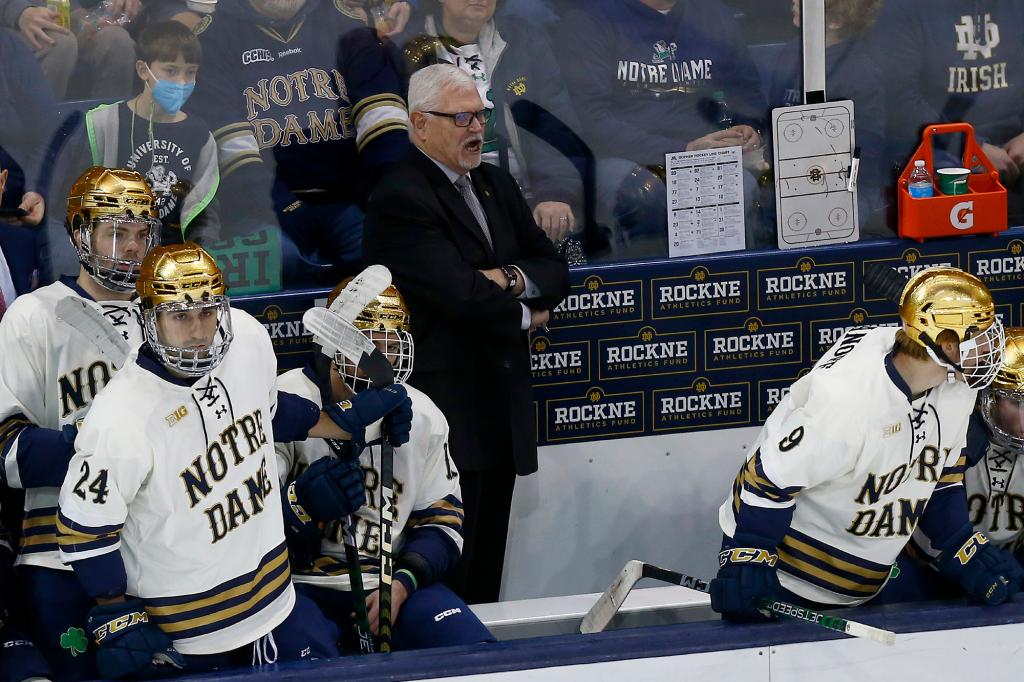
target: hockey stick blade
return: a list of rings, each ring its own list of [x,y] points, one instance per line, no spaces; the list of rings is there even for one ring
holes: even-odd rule
[[[391,284],[391,273],[384,265],[371,265],[357,275],[353,279],[339,294],[329,308],[343,319],[352,323],[362,311],[369,304]]]
[[[643,575],[644,563],[638,560],[630,560],[624,567],[605,592],[600,595],[598,599],[583,618],[580,627],[580,632],[584,634],[602,632],[614,616],[636,583]]]
[[[111,362],[118,368],[122,366],[130,351],[130,347],[120,332],[116,330],[105,316],[83,299],[68,296],[57,301],[55,308],[56,317],[82,334]]]
[[[336,352],[355,360],[359,368],[368,376],[375,387],[383,387],[393,383],[394,371],[389,361],[363,333],[335,312],[325,308],[315,307],[306,311],[303,316],[303,323],[308,331],[313,334],[315,343],[320,346],[323,353],[333,359]]]
[[[908,278],[891,267],[877,262],[869,262],[864,265],[864,287],[867,294],[880,297],[898,305],[903,291],[907,282]]]

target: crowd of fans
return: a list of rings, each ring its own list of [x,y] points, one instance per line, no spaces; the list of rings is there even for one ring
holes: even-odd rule
[[[486,125],[484,159],[514,174],[538,223],[572,263],[667,256],[664,154],[737,145],[743,148],[746,248],[774,248],[776,239],[770,109],[801,103],[800,3],[717,0],[95,0],[50,1],[3,0],[0,4],[0,114],[0,167],[9,170],[1,233],[7,262],[34,255],[37,282],[48,282],[78,266],[64,234],[61,206],[72,179],[92,163],[140,170],[161,199],[162,243],[192,240],[214,251],[236,293],[327,285],[360,267],[364,210],[378,176],[409,149],[405,94],[410,74],[430,63],[452,63],[472,76],[492,113]],[[1019,55],[1009,39],[1024,21],[1019,4],[1008,0],[978,0],[967,13],[956,0],[942,0],[922,14],[911,0],[826,1],[827,97],[855,101],[857,145],[861,148],[860,205],[861,240],[895,235],[895,181],[927,123],[967,120],[1010,191],[1011,224],[1024,207],[1020,185],[1024,154]],[[938,165],[961,165],[961,141],[945,140],[937,151]]]

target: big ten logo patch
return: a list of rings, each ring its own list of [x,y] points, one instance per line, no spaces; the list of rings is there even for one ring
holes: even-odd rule
[[[707,371],[788,364],[798,364],[803,362],[802,326],[800,322],[765,324],[757,317],[749,318],[739,327],[706,330],[704,342],[705,367]]]
[[[988,288],[994,292],[1005,290],[1015,290],[1024,288],[1024,242],[1015,238],[1004,247],[999,249],[972,251],[968,252],[968,263],[970,271],[985,283]],[[999,298],[997,294],[997,303]]]
[[[590,381],[591,351],[591,344],[590,340],[554,343],[546,336],[535,336],[531,342],[531,368],[534,385],[554,385]]]
[[[605,282],[600,276],[590,275],[580,283],[572,285],[570,295],[552,311],[552,326],[578,327],[623,322],[641,321],[643,312],[642,289],[642,280],[637,280],[614,282]]]
[[[940,266],[960,268],[960,253],[942,253],[934,254],[922,253],[918,248],[907,248],[899,257],[891,258],[870,259],[863,262],[862,268],[866,268],[875,263],[886,265],[908,278],[927,268]],[[866,302],[883,300],[882,296],[864,285],[862,292],[862,300]]]
[[[643,392],[607,393],[600,387],[591,387],[582,396],[547,400],[545,404],[547,440],[551,442],[623,436],[642,433],[644,429],[645,397]]]
[[[743,312],[748,312],[750,308],[749,272],[713,272],[709,267],[697,266],[686,276],[653,278],[651,284],[652,320]]]
[[[855,299],[855,265],[851,262],[817,264],[809,257],[803,257],[791,266],[757,270],[757,304],[759,310],[787,309],[838,303],[853,303]]]
[[[836,344],[849,329],[856,328],[871,328],[883,326],[900,326],[900,321],[897,314],[871,315],[863,308],[852,309],[847,316],[840,318],[833,318],[810,321],[811,362],[815,362],[823,356],[832,346]]]
[[[750,402],[751,392],[750,382],[724,383],[716,384],[706,377],[699,377],[688,386],[653,391],[653,428],[654,432],[714,428],[749,424],[751,416]]]
[[[635,335],[598,340],[600,360],[599,374],[600,380],[643,377],[691,372],[696,371],[696,331],[659,334],[652,326],[643,326]]]
[[[758,381],[758,411],[757,415],[758,421],[763,423],[782,400],[788,394],[793,383],[808,373],[810,369],[805,367],[796,376],[778,379],[768,379]]]

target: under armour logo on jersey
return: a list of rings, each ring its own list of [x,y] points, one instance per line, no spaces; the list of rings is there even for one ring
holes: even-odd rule
[[[997,23],[991,21],[990,14],[985,13],[983,24],[983,40],[979,43],[976,39],[978,34],[975,17],[967,15],[961,16],[961,23],[955,26],[957,37],[956,49],[963,53],[963,60],[972,61],[977,59],[979,55],[985,59],[991,59],[993,51],[1000,43],[999,27]]]

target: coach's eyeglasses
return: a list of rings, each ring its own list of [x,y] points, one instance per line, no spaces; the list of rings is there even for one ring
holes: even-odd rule
[[[433,111],[429,111],[423,112],[431,115],[440,116],[452,119],[456,127],[468,127],[474,118],[482,125],[486,125],[492,114],[493,109],[489,108],[485,108],[476,112],[465,112],[449,113]]]

